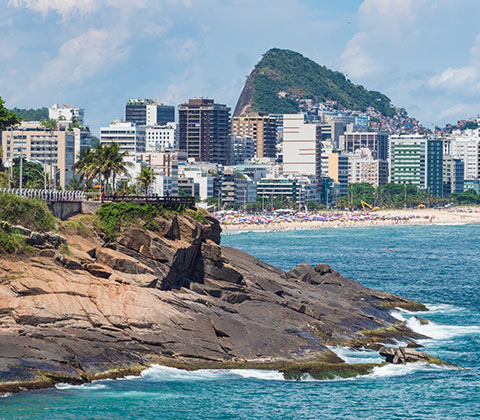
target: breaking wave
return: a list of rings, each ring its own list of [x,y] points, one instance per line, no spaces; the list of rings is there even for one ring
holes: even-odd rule
[[[95,383],[86,383],[78,385],[74,385],[66,383],[56,383],[55,387],[60,390],[76,389],[83,390],[92,390],[105,389],[107,386],[104,384],[97,382],[93,382]]]
[[[448,325],[438,324],[432,321],[428,321],[428,323],[422,324],[419,320],[414,317],[410,317],[407,321],[406,325],[411,329],[416,332],[424,335],[433,339],[439,340],[443,340],[452,338],[458,336],[462,336],[470,334],[480,333],[480,326],[462,326]]]
[[[284,380],[283,374],[277,371],[268,370],[246,369],[202,369],[193,371],[189,371],[158,365],[154,365],[142,372],[141,377],[146,380],[150,380],[155,381],[159,380],[164,381],[176,381],[180,380],[185,381],[200,381],[225,379],[225,380],[242,378],[260,380]]]
[[[417,372],[426,371],[432,371],[451,370],[457,368],[431,364],[426,362],[417,362],[415,363],[410,363],[398,365],[390,364],[378,367],[375,367],[371,373],[365,376],[365,378],[383,378],[387,377],[409,375]]]
[[[350,364],[378,363],[382,363],[384,360],[379,354],[378,352],[369,350],[356,350],[348,347],[338,346],[336,347],[330,346],[327,347],[332,351],[339,357],[347,363]]]

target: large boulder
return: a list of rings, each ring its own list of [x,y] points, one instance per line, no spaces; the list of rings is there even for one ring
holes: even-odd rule
[[[98,262],[102,263],[115,270],[123,273],[132,274],[154,274],[154,270],[144,264],[140,263],[137,259],[126,255],[114,250],[106,248],[98,248],[96,251],[96,257]]]
[[[422,362],[420,361],[428,362],[432,362],[432,356],[425,353],[420,352],[412,348],[404,347],[393,348],[387,347],[381,347],[378,351],[380,355],[386,359],[386,362],[394,364],[401,364],[413,362]]]

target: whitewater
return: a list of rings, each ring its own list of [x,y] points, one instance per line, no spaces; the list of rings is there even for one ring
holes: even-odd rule
[[[478,266],[480,262],[480,225],[454,226],[384,226],[333,230],[289,231],[263,233],[249,232],[222,237],[222,244],[239,248],[283,269],[288,269],[300,263],[327,263],[340,272],[367,286],[426,303],[429,312],[412,312],[399,309],[392,310],[392,315],[405,322],[411,329],[428,337],[419,342],[424,346],[422,350],[462,368],[436,366],[422,363],[378,366],[368,375],[354,378],[317,381],[307,375],[300,381],[285,380],[280,372],[256,370],[201,370],[190,372],[153,364],[140,375],[79,385],[59,384],[53,389],[9,395],[0,399],[0,419],[267,419],[480,419],[480,306]],[[383,361],[377,352],[364,349],[359,351],[343,347],[329,348],[348,363],[377,363]]]

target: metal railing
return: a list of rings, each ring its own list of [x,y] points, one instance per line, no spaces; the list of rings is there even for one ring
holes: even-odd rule
[[[102,197],[102,202],[134,202],[140,204],[148,203],[153,204],[158,206],[169,207],[187,206],[192,208],[195,207],[195,197],[164,196],[149,196],[127,195],[120,195],[114,196],[111,195]]]
[[[64,191],[40,189],[24,189],[0,188],[0,193],[7,193],[14,194],[26,198],[33,199],[37,199],[49,202],[54,201],[76,202],[80,201],[84,201],[88,198],[85,192],[79,191]]]

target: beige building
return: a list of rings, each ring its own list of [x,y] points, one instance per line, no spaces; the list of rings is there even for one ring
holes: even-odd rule
[[[276,147],[277,125],[275,118],[264,114],[251,113],[245,116],[233,117],[232,122],[232,134],[241,137],[248,136],[253,138],[255,142],[255,155],[259,158],[276,158]]]
[[[356,153],[350,153],[348,156],[348,179],[349,183],[368,183],[372,185],[376,188],[380,185],[384,185],[388,183],[388,162],[385,160],[373,159],[371,150],[367,148],[357,149]]]
[[[333,152],[328,155],[328,177],[333,179],[334,183],[339,185],[339,190],[340,196],[347,195],[348,187],[348,156],[337,152]]]
[[[40,163],[42,165],[50,180],[50,187],[60,187],[65,188],[74,173],[75,143],[75,137],[73,131],[66,129],[51,131],[35,121],[22,122],[20,126],[11,128],[2,132],[2,141],[3,161],[10,164],[13,159],[22,155],[24,159]]]

